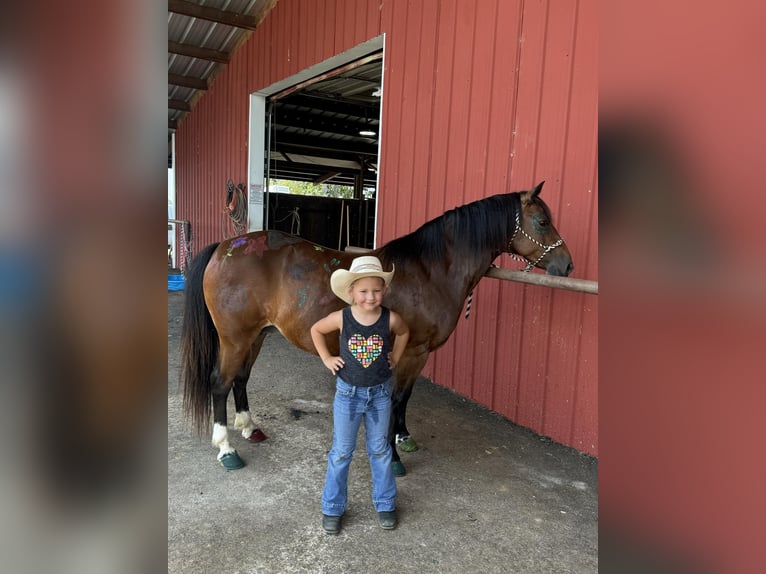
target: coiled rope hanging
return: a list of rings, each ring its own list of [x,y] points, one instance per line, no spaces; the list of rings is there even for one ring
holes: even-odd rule
[[[247,226],[247,200],[245,194],[245,186],[241,183],[235,187],[233,180],[228,180],[227,184],[227,189],[226,204],[222,216],[222,235],[224,239],[229,237],[225,226],[226,214],[233,225],[235,235],[240,235],[246,232]]]

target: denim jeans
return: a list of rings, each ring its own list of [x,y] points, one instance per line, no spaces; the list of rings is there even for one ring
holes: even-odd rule
[[[390,382],[370,387],[358,387],[350,385],[338,378],[336,382],[336,391],[333,411],[334,415],[333,442],[328,457],[326,479],[321,501],[323,515],[340,516],[345,512],[347,501],[347,487],[349,468],[355,448],[360,424],[364,420],[366,445],[372,475],[372,501],[377,512],[394,510],[397,491],[391,464],[392,460],[392,453],[388,438],[389,419],[391,411]]]

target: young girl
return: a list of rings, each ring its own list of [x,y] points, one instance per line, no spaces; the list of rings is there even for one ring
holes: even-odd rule
[[[396,525],[396,485],[391,466],[392,452],[387,438],[391,405],[390,399],[392,371],[400,360],[409,336],[408,327],[398,314],[381,305],[395,271],[384,272],[379,260],[371,255],[354,258],[349,270],[339,269],[331,275],[331,288],[336,295],[350,305],[319,320],[311,328],[312,340],[325,366],[337,377],[333,411],[334,415],[333,444],[328,456],[328,465],[322,498],[323,528],[329,534],[338,534],[347,501],[347,483],[349,467],[355,447],[360,423],[364,420],[367,451],[372,474],[372,498],[382,529],[393,529]],[[340,330],[340,356],[332,356],[327,347],[325,336]]]

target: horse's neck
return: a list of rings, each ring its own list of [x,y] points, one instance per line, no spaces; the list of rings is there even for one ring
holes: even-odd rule
[[[426,338],[425,342],[429,350],[434,350],[444,344],[454,330],[461,315],[466,299],[486,272],[492,261],[488,256],[478,259],[470,259],[452,253],[453,257],[446,257],[444,264],[432,268],[428,282],[432,297],[420,304],[419,312],[429,319],[421,319],[424,325],[429,325],[429,329],[419,333]],[[411,333],[412,339],[418,339],[418,333]]]
[[[459,253],[452,252],[450,256],[445,258],[446,263],[443,267],[443,278],[446,283],[455,286],[456,298],[461,304],[478,283],[485,274],[496,257],[491,254],[480,256],[467,257]]]

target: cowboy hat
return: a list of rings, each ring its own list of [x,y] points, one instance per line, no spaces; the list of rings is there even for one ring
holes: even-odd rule
[[[387,287],[393,278],[394,271],[393,266],[391,272],[384,272],[381,263],[377,257],[371,256],[362,256],[354,259],[351,264],[348,270],[342,269],[338,269],[333,272],[331,276],[331,288],[335,295],[347,303],[352,304],[352,298],[349,292],[350,287],[356,280],[367,277],[378,277],[382,279]]]

